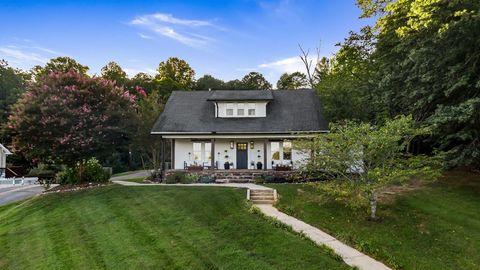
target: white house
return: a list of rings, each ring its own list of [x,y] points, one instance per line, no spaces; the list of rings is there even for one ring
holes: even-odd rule
[[[207,91],[174,91],[167,102],[164,110],[153,127],[151,133],[171,141],[171,164],[169,169],[186,169],[191,166],[202,167],[206,169],[274,169],[289,167],[294,168],[309,156],[295,149],[295,139],[302,137],[308,137],[318,133],[327,132],[327,124],[321,112],[320,101],[313,90],[304,90],[229,90]]]
[[[8,149],[1,144],[0,145],[0,178],[5,178],[6,166],[6,159],[7,155],[13,154],[8,150]]]

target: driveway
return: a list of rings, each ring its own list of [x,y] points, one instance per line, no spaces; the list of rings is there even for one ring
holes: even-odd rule
[[[146,177],[150,175],[150,171],[148,170],[142,170],[138,171],[135,171],[125,175],[111,177],[111,181],[125,180],[138,178],[141,177]]]
[[[27,198],[32,197],[43,192],[45,190],[43,186],[39,185],[30,185],[26,186],[11,186],[1,187],[0,185],[0,205],[22,200]]]

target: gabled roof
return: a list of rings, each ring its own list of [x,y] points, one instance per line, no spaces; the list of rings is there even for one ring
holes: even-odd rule
[[[11,155],[12,153],[5,147],[1,144],[0,145],[0,152],[1,150],[4,154],[8,155]]]
[[[260,90],[218,90],[216,91],[210,91],[211,93],[207,100],[212,101],[264,101],[273,100],[272,91]]]
[[[303,90],[267,90],[253,91],[249,94],[244,90],[208,91],[174,91],[167,102],[163,112],[152,128],[152,134],[201,134],[210,133],[225,134],[248,133],[280,133],[323,132],[328,130],[328,126],[323,116],[319,99],[312,89]],[[235,98],[244,95],[253,96],[258,93],[263,98],[271,94],[272,98],[267,105],[267,116],[256,118],[215,118],[215,106],[211,96],[219,97],[227,98],[228,94]]]

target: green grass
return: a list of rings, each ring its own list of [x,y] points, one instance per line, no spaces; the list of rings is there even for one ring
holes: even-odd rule
[[[281,197],[278,207],[282,210],[326,231],[352,245],[396,268],[411,269],[480,269],[480,176],[466,173],[457,172],[451,173],[439,181],[421,189],[402,194],[392,202],[380,205],[379,215],[382,219],[378,222],[368,221],[365,210],[355,211],[345,207],[343,205],[318,195],[312,187],[298,184],[284,184],[270,185],[277,189]]]
[[[125,187],[114,185],[105,187],[75,192],[51,194],[21,202],[0,207],[0,269],[349,269],[344,263],[336,260],[323,249],[256,214],[251,213],[245,199],[245,190],[224,188],[178,187],[145,186],[139,187]]]

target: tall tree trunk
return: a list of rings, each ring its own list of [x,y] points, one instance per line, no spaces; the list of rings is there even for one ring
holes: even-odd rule
[[[370,212],[371,210],[370,216],[372,220],[374,220],[378,217],[376,216],[377,206],[377,194],[373,192],[370,197]]]

